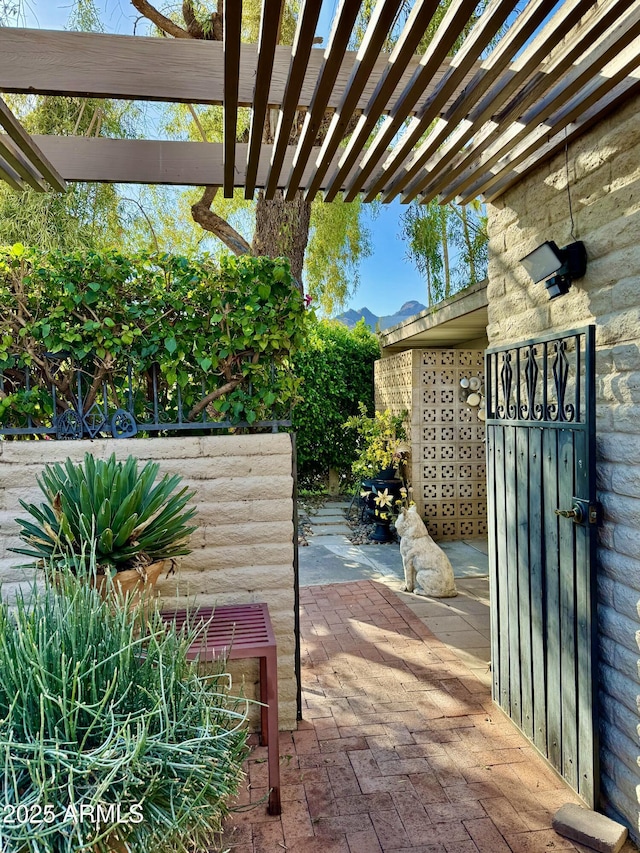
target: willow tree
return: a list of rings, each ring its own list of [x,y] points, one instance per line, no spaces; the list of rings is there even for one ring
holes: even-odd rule
[[[69,251],[80,247],[97,249],[112,245],[120,240],[123,230],[118,191],[113,185],[79,183],[70,185],[65,194],[41,193],[29,188],[18,194],[5,184],[0,182],[0,244],[23,243],[36,246],[43,250],[58,249]],[[124,137],[133,133],[130,105],[105,100],[44,96],[3,95],[29,133],[39,134]],[[101,25],[90,0],[79,0],[68,22],[69,29],[101,31]],[[23,3],[19,0],[0,0],[0,25],[8,26],[25,23]]]
[[[407,246],[407,255],[425,279],[429,306],[466,287],[477,283],[486,277],[487,265],[487,244],[486,217],[479,202],[464,206],[452,204],[440,205],[436,199],[426,204],[411,203],[401,217],[402,234]]]
[[[255,202],[248,203],[238,197],[231,201],[221,198],[214,186],[203,187],[191,206],[191,217],[200,227],[216,237],[233,253],[288,257],[293,274],[301,284],[306,258],[312,262],[307,265],[305,287],[329,311],[343,304],[357,279],[357,261],[369,252],[368,234],[361,221],[361,203],[357,201],[347,205],[339,201],[332,204],[332,212],[319,209],[322,201],[310,202],[300,190],[290,201],[285,200],[283,190],[277,190],[272,199],[266,199],[260,189]],[[167,11],[145,0],[130,0],[132,6],[166,37],[221,41],[223,36],[223,3],[218,0],[213,11],[211,3],[183,0],[180,12]],[[217,142],[222,140],[222,112],[220,107],[200,107],[197,111],[178,108],[173,112],[172,128],[189,138]],[[250,42],[256,42],[260,24],[260,3],[251,1],[243,3],[243,39]],[[296,22],[294,2],[284,4],[280,28],[280,43],[292,44]],[[248,204],[250,208],[252,236],[232,224],[232,214]],[[272,143],[276,133],[278,110],[267,111],[262,136],[264,143]],[[248,141],[250,110],[239,110],[238,141]],[[305,114],[299,112],[289,139],[292,146],[299,140]],[[320,144],[329,125],[328,115],[316,141]],[[331,257],[332,264],[321,264],[320,258]],[[345,136],[354,128],[348,127]]]

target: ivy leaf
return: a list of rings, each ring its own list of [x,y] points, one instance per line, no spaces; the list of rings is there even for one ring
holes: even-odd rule
[[[177,348],[177,342],[175,337],[167,337],[164,342],[166,350],[171,354],[175,352]]]
[[[206,357],[201,359],[200,359],[199,363],[201,367],[205,372],[209,370],[213,363],[211,358]]]

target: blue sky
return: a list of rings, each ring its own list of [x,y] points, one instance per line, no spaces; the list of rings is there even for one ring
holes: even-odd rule
[[[357,309],[365,306],[378,315],[394,314],[405,301],[416,300],[426,304],[426,288],[422,278],[415,268],[406,258],[405,244],[399,239],[400,229],[399,219],[404,207],[396,202],[389,205],[381,205],[376,218],[367,217],[367,224],[371,232],[373,253],[360,264],[360,286],[356,294],[347,307]],[[44,28],[60,29],[64,27],[70,11],[70,0],[25,0],[28,7],[26,25]],[[106,29],[111,32],[132,33],[137,14],[127,0],[99,0]],[[324,0],[318,32],[327,36],[330,29],[331,21],[338,0]]]

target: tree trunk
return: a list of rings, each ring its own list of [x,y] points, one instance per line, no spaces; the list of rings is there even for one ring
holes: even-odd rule
[[[292,201],[285,201],[282,191],[278,190],[272,200],[265,200],[262,190],[259,192],[256,207],[256,224],[251,251],[253,255],[273,257],[283,256],[289,259],[292,273],[302,292],[302,274],[305,252],[308,241],[311,210],[311,203],[305,200],[302,193],[298,192]]]
[[[447,213],[446,208],[442,208],[441,213],[441,230],[443,254],[444,278],[444,298],[446,299],[450,296],[451,286],[449,260],[448,245],[447,222]]]
[[[466,248],[468,260],[470,277],[470,284],[475,285],[477,282],[477,277],[475,261],[475,255],[469,228],[467,212],[466,207],[460,207],[460,214],[462,222],[463,236]]]
[[[201,199],[191,207],[193,219],[204,229],[215,235],[236,255],[251,254],[259,256],[284,257],[289,259],[292,273],[302,293],[302,274],[305,251],[308,244],[311,209],[310,202],[305,201],[300,191],[291,203],[284,200],[282,191],[277,191],[273,200],[266,200],[262,191],[258,193],[256,204],[256,223],[253,241],[251,246],[231,225],[211,209],[216,192],[214,187],[206,187]],[[131,0],[132,6],[164,32],[177,38],[189,38],[213,40],[223,40],[223,0],[217,1],[217,11],[211,15],[211,25],[205,30],[196,17],[193,0],[183,0],[182,11],[186,28],[181,27],[164,15],[147,0]],[[271,123],[277,121],[277,111],[273,111],[265,123],[263,138],[267,142],[273,142]],[[300,123],[295,121],[291,136],[291,142],[297,140],[300,130]]]

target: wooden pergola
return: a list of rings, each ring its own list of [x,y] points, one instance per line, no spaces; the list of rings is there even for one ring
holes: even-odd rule
[[[6,28],[0,28],[0,92],[220,105],[223,109],[224,142],[220,143],[28,135],[0,97],[0,177],[15,189],[64,190],[67,181],[222,186],[226,197],[242,186],[248,199],[259,189],[270,199],[278,188],[290,199],[301,189],[309,199],[320,193],[327,202],[336,197],[410,201],[494,199],[541,162],[561,149],[636,92],[640,83],[640,0],[531,0],[516,17],[516,0],[492,0],[472,28],[468,27],[477,0],[454,0],[424,55],[415,54],[437,8],[437,0],[417,0],[391,54],[382,51],[396,20],[401,0],[379,0],[358,52],[348,50],[362,0],[341,0],[326,49],[313,47],[321,4],[318,0],[302,2],[293,47],[277,45],[282,0],[264,0],[258,45],[241,44],[241,0],[225,0],[223,42]],[[252,108],[249,141],[237,142],[238,108]],[[269,110],[279,111],[274,141],[263,143],[264,118]],[[289,144],[291,130],[302,112],[305,119],[296,145]],[[453,58],[449,58],[464,32],[466,36]],[[345,130],[358,119],[345,144]]]

